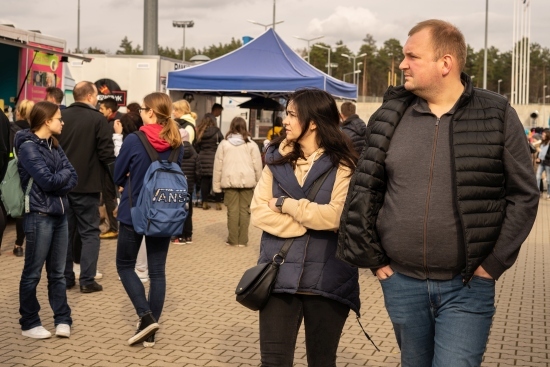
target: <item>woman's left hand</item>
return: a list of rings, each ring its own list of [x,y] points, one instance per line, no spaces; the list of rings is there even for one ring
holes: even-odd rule
[[[281,210],[275,206],[276,202],[277,202],[277,198],[273,198],[269,200],[268,205],[271,210],[277,213],[281,213]]]

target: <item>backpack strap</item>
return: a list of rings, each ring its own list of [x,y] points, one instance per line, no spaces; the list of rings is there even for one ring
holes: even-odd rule
[[[147,152],[152,162],[159,159],[158,153],[157,152],[153,147],[146,137],[146,135],[141,131],[136,131],[135,133],[141,141]]]

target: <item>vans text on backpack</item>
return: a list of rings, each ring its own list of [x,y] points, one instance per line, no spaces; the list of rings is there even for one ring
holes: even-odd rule
[[[142,131],[134,133],[139,137],[151,160],[151,164],[144,177],[143,186],[134,208],[132,201],[131,181],[129,181],[129,197],[133,227],[136,233],[152,237],[169,237],[180,234],[188,212],[189,198],[187,181],[177,161],[179,154],[179,149],[174,149],[167,160],[160,160],[157,152],[151,145]],[[129,178],[131,180],[131,171]]]

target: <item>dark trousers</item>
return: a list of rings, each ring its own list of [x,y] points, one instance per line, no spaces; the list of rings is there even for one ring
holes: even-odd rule
[[[166,279],[165,272],[166,262],[170,241],[170,237],[145,237],[150,285],[148,295],[146,297],[145,289],[141,281],[135,271],[136,262],[139,250],[144,236],[136,233],[133,227],[121,223],[120,228],[117,245],[116,262],[117,271],[120,277],[122,283],[139,317],[143,317],[146,313],[151,312],[154,318],[158,321],[161,315],[164,304],[166,292]]]
[[[105,205],[106,210],[106,214],[109,224],[108,231],[118,232],[118,222],[115,217],[113,213],[117,206],[116,193],[115,185],[112,181],[111,176],[105,171],[103,183],[103,189],[102,194],[103,202]]]
[[[1,247],[1,243],[6,226],[7,222],[7,214],[5,209],[1,200],[0,201],[0,245]]]
[[[24,218],[16,218],[16,239],[15,244],[18,246],[22,246],[25,239],[25,234],[23,226],[24,220]]]
[[[192,237],[193,231],[192,215],[193,213],[193,204],[190,200],[189,205],[189,209],[188,214],[184,223],[183,228],[182,237]]]
[[[275,293],[270,296],[268,303],[260,312],[260,335],[261,367],[292,367],[294,357],[296,341],[302,320],[304,320],[307,361],[309,367],[335,367],[337,350],[342,331],[350,310],[349,306],[321,296],[293,294],[281,294]]]
[[[201,181],[200,190],[203,203],[208,201],[212,198],[210,194],[212,190],[212,176],[202,176]],[[214,202],[222,202],[222,194],[220,193],[214,193]]]
[[[92,284],[97,271],[97,265],[100,245],[99,232],[99,205],[100,193],[68,193],[69,205],[67,209],[67,214],[69,226],[69,241],[75,240],[75,231],[78,231],[82,243],[82,247],[80,261],[80,285],[84,286]],[[73,259],[72,243],[69,243],[66,258],[65,277],[68,284],[75,284],[75,275],[73,269]]]

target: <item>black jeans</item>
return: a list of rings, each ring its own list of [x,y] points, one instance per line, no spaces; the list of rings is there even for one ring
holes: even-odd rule
[[[260,335],[261,367],[292,367],[293,363],[296,341],[302,320],[304,320],[307,359],[309,367],[335,367],[337,349],[342,331],[350,310],[349,306],[322,296],[293,294],[281,294],[273,293],[266,306],[260,312]]]
[[[22,218],[16,218],[16,239],[15,244],[18,246],[22,246],[24,242],[25,238],[24,226],[23,225],[24,219]]]
[[[212,200],[212,197],[214,202],[221,203],[222,201],[222,194],[220,193],[214,193],[213,196],[210,196],[210,192],[212,191],[212,181],[213,177],[211,176],[202,176],[201,180],[200,189],[202,200],[203,202],[207,202]]]
[[[69,227],[69,240],[72,241],[75,237],[74,231],[78,231],[82,242],[82,246],[80,262],[80,286],[86,286],[92,284],[97,271],[97,265],[100,245],[99,232],[99,203],[100,193],[68,193],[69,204],[69,208],[66,208]],[[70,285],[75,283],[75,275],[73,269],[73,258],[72,243],[69,242],[66,260],[65,273],[66,283]]]
[[[189,203],[189,209],[188,214],[184,223],[183,228],[182,237],[192,237],[193,231],[192,215],[193,213],[193,203],[191,200]]]
[[[105,205],[107,219],[109,223],[108,231],[118,232],[118,222],[115,217],[113,213],[117,206],[117,197],[115,184],[113,182],[109,173],[105,171],[104,175],[102,195],[103,201]]]

